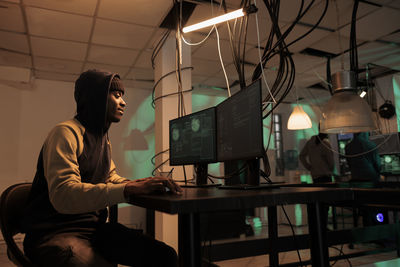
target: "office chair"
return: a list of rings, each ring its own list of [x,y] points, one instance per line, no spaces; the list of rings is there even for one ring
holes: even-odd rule
[[[7,255],[10,261],[12,261],[16,266],[30,267],[34,266],[26,256],[25,256],[23,251],[19,248],[14,239],[14,236],[19,233],[21,233],[20,223],[20,219],[22,215],[23,210],[27,203],[28,198],[32,185],[31,183],[18,183],[20,184],[15,184],[9,187],[1,194],[0,203],[0,226],[3,237],[5,242],[7,246]]]

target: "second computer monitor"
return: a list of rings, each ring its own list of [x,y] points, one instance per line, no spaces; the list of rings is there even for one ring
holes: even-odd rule
[[[242,160],[258,158],[264,155],[263,138],[262,110],[261,99],[261,81],[257,80],[245,88],[218,105],[216,109],[217,125],[217,161],[223,161]]]

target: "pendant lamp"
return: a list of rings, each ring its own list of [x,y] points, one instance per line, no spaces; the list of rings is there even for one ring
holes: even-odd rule
[[[373,119],[371,109],[366,101],[357,94],[356,89],[356,81],[354,72],[350,71],[340,71],[332,75],[332,81],[333,95],[326,105],[324,106],[320,122],[320,132],[325,133],[349,133],[366,132],[374,130],[377,128]]]
[[[296,105],[293,110],[288,120],[287,127],[290,130],[294,130],[307,129],[312,127],[312,123],[310,118],[300,105]]]

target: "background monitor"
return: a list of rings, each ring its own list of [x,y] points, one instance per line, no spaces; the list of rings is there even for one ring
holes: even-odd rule
[[[264,152],[263,141],[263,135],[261,95],[261,81],[257,80],[247,87],[219,104],[216,108],[217,126],[217,160],[221,162],[227,161],[252,159],[263,156]]]
[[[348,140],[353,138],[354,136],[354,134],[352,133],[346,133],[340,134],[340,132],[337,136],[338,140]]]
[[[209,163],[216,162],[216,139],[215,141],[216,132],[215,107],[204,110],[181,117],[176,119],[170,120],[169,124],[170,158],[170,165],[183,165],[190,164]]]
[[[390,134],[374,135],[369,137],[370,141],[374,142],[378,147],[378,153],[381,155],[400,154],[400,144],[399,137],[398,133],[392,133],[394,134]]]

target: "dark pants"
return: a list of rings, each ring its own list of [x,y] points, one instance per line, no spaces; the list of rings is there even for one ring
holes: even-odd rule
[[[90,266],[97,267],[107,267],[117,263],[124,265],[140,267],[158,267],[165,266],[176,267],[178,263],[177,255],[174,249],[162,242],[158,241],[151,237],[147,236],[136,230],[128,228],[118,223],[106,223],[97,228],[94,232],[88,231],[76,231],[59,233],[45,239],[37,245],[33,246],[25,246],[25,253],[33,262],[40,266],[47,267],[86,267]]]

